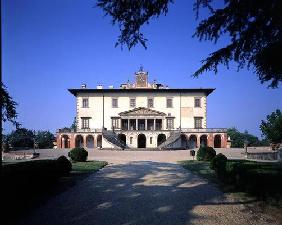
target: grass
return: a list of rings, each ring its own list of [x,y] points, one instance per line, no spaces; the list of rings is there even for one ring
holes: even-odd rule
[[[192,160],[186,160],[184,161],[179,161],[178,163],[184,167],[184,168],[189,170],[203,178],[210,180],[214,182],[216,182],[216,175],[213,169],[212,171],[209,166],[210,164],[209,162]]]
[[[87,161],[85,162],[72,162],[72,171],[77,172],[86,173],[95,172],[107,165],[107,162],[103,161]]]
[[[247,181],[249,186],[243,186],[243,188],[237,186],[234,183],[230,182],[232,173],[228,173],[228,178],[224,181],[220,181],[217,177],[214,170],[210,169],[210,162],[200,161],[187,160],[178,162],[182,166],[193,173],[214,183],[218,185],[221,190],[226,193],[232,193],[233,197],[249,202],[255,201],[257,206],[264,211],[268,211],[272,207],[277,211],[281,213],[282,201],[282,190],[281,186],[282,164],[280,163],[259,162],[242,160],[227,160],[227,171],[235,164],[240,164],[243,169],[243,174],[248,174]],[[252,206],[251,203],[247,205]],[[280,218],[282,222],[282,218]]]

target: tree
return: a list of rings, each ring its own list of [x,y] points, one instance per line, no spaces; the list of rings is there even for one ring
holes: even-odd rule
[[[40,149],[49,148],[53,148],[54,145],[53,144],[55,138],[53,134],[51,132],[47,131],[38,131],[36,135],[35,136],[35,141]]]
[[[282,142],[282,114],[280,110],[278,108],[277,110],[273,112],[269,115],[267,115],[267,119],[266,121],[262,120],[260,127],[261,130],[264,136],[270,141],[274,143],[277,143]]]
[[[9,142],[13,148],[32,148],[34,145],[34,135],[32,130],[29,130],[25,128],[19,128],[14,131],[12,131],[8,138]]]
[[[74,120],[71,126],[70,125],[70,129],[72,129],[76,130],[77,129],[76,118],[75,116],[74,119]]]
[[[8,121],[10,122],[17,127],[21,126],[20,125],[16,120],[17,116],[16,108],[17,104],[12,98],[9,94],[7,90],[5,85],[1,82],[1,93],[2,111],[2,121],[4,122]]]
[[[248,133],[248,131],[246,131],[243,133],[239,132],[236,128],[229,128],[227,131],[227,135],[231,138],[232,142],[232,147],[239,148],[243,148],[246,141],[249,146],[267,146],[268,144],[269,143],[264,140],[260,141],[257,137],[253,135]]]
[[[230,42],[224,47],[210,54],[206,59],[202,61],[202,66],[192,75],[196,77],[206,71],[214,71],[216,74],[218,70],[218,65],[222,64],[228,67],[229,63],[232,61],[238,62],[238,70],[244,67],[253,68],[261,83],[270,82],[269,87],[276,88],[282,80],[282,1],[278,0],[225,0],[222,8],[216,8],[213,0],[196,0],[194,4],[194,9],[196,12],[196,19],[201,8],[207,8],[210,14],[208,18],[201,20],[193,36],[201,40],[207,40],[216,43],[222,36],[226,36],[230,37]],[[141,28],[144,24],[148,24],[151,19],[167,14],[169,5],[173,0],[118,0],[98,0],[97,5],[108,15],[112,17],[112,23],[119,25],[121,34],[119,36],[116,44],[126,45],[130,49],[140,42],[146,49],[146,39],[142,33]]]
[[[227,130],[227,135],[231,138],[232,142],[232,147],[236,148],[240,148],[244,147],[244,136],[235,128],[231,128]]]

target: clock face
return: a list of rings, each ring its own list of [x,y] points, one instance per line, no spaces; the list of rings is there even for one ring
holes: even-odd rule
[[[140,87],[146,87],[147,85],[147,79],[146,75],[142,74],[141,76],[141,74],[137,76],[137,86]]]

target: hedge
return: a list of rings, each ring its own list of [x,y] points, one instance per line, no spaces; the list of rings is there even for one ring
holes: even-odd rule
[[[68,152],[68,156],[74,161],[79,162],[84,162],[86,161],[88,156],[88,152],[83,148],[78,147],[76,148],[71,149],[69,153]]]
[[[196,159],[199,161],[211,161],[216,155],[216,151],[211,147],[200,147],[198,151],[197,152]]]

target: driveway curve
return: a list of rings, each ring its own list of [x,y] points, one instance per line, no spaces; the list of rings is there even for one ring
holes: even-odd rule
[[[33,225],[37,224],[44,225],[76,225],[80,224],[85,225],[154,225],[158,224],[162,225],[171,224],[175,225],[194,224],[279,224],[265,215],[252,214],[251,212],[246,210],[242,203],[224,195],[217,187],[203,180],[187,171],[177,164],[161,162],[143,161],[134,161],[132,162],[111,164],[94,174],[92,174],[75,186],[51,199],[44,205],[34,211],[19,223]]]

